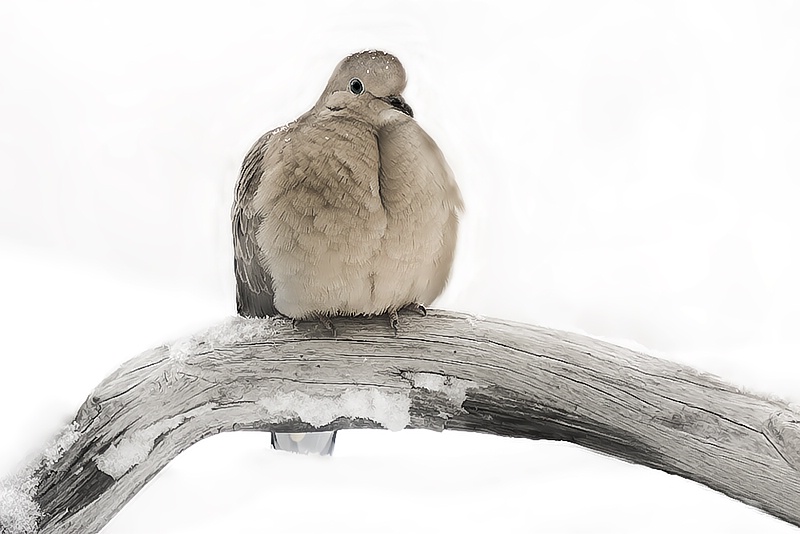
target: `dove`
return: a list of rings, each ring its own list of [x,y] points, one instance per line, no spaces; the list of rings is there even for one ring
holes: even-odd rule
[[[397,335],[399,310],[408,309],[425,315],[426,309],[446,287],[454,258],[459,218],[464,206],[458,185],[439,147],[414,119],[413,111],[401,95],[407,84],[405,68],[394,55],[374,49],[349,55],[338,64],[316,104],[293,122],[264,134],[246,154],[236,187],[232,215],[238,314],[248,317],[284,316],[296,320],[317,319],[333,331],[332,316],[387,315]],[[331,453],[335,432],[328,441],[304,448],[299,434],[273,434],[273,446],[289,451]]]

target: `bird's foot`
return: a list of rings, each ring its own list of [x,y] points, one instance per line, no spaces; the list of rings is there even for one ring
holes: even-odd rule
[[[427,311],[424,305],[417,303],[411,303],[400,308],[400,311],[409,310],[423,317],[427,316]],[[389,310],[387,313],[390,325],[394,331],[395,335],[398,335],[399,319],[398,310]]]
[[[395,336],[399,335],[398,334],[399,318],[397,310],[388,310],[387,314],[389,318],[389,322],[391,327],[394,331]]]
[[[423,317],[427,317],[427,311],[424,305],[417,303],[412,303],[407,305],[402,308],[404,310],[408,310],[416,313]]]
[[[316,313],[314,315],[324,328],[330,332],[333,337],[336,337],[336,331],[335,327],[333,323],[329,317],[322,314]]]

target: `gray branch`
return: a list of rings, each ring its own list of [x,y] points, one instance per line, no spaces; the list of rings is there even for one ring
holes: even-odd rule
[[[356,428],[458,430],[534,439],[564,440],[625,460],[691,479],[793,524],[800,525],[800,412],[786,402],[749,393],[704,373],[580,335],[437,310],[425,318],[404,314],[397,337],[382,318],[336,319],[336,339],[315,323],[292,325],[290,321],[235,318],[185,340],[151,350],[131,360],[102,382],[81,407],[71,425],[23,472],[0,486],[0,532],[5,533],[97,533],[127,501],[175,456],[200,439],[225,431],[250,430],[291,432]]]

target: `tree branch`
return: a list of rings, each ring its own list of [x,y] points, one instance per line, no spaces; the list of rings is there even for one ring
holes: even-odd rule
[[[535,439],[566,440],[604,453],[691,479],[796,525],[800,525],[800,413],[785,402],[745,392],[705,373],[579,335],[437,310],[425,318],[403,315],[398,337],[381,320],[336,318],[337,338],[313,323],[294,326],[288,321],[235,318],[185,340],[147,352],[131,360],[102,382],[81,407],[71,425],[23,472],[0,486],[0,533],[97,533],[126,502],[174,457],[200,439],[224,431],[251,430],[301,431],[358,428],[458,430]]]

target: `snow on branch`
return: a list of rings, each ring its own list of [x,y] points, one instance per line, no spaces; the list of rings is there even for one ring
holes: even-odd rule
[[[251,430],[294,432],[356,428],[459,430],[535,439],[566,440],[622,459],[689,478],[800,527],[800,411],[787,403],[749,393],[693,369],[579,335],[443,311],[432,311],[427,317],[403,316],[398,336],[380,319],[338,318],[336,339],[315,323],[292,325],[291,321],[234,318],[175,344],[158,347],[129,361],[99,385],[80,408],[74,420],[26,469],[0,483],[0,530],[1,534],[96,533],[160,469],[194,442],[222,431]]]

